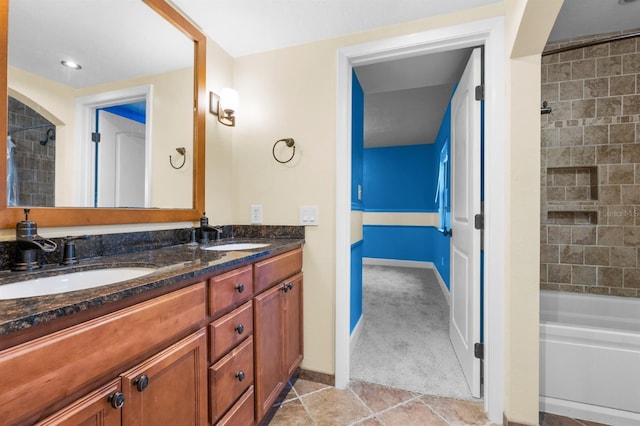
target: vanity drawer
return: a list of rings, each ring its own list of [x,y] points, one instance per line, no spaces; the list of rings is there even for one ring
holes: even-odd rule
[[[219,361],[209,368],[210,422],[215,423],[227,410],[253,383],[254,378],[253,361],[253,337],[250,337],[242,343]]]
[[[249,336],[253,334],[253,303],[249,301],[226,315],[209,324],[210,342],[210,358],[212,361],[216,360],[240,342]]]
[[[238,269],[213,277],[209,281],[209,315],[212,316],[218,313],[226,311],[251,299],[253,295],[253,285],[252,266],[248,265]]]
[[[255,263],[254,272],[254,278],[255,292],[258,293],[281,281],[282,281],[302,270],[302,249],[299,248],[283,254]]]
[[[219,426],[244,426],[254,424],[254,393],[253,386],[251,386],[228,412],[216,425]]]

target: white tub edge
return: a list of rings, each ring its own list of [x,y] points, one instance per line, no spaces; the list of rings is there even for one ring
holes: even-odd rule
[[[640,422],[640,413],[625,411],[559,399],[547,397],[539,397],[539,403],[540,411],[579,419],[592,421],[606,424],[624,426],[637,426]]]

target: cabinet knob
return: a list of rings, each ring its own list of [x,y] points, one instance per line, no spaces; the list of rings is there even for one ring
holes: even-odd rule
[[[241,382],[245,379],[245,373],[243,371],[239,371],[241,372],[236,373],[235,377]]]
[[[240,292],[238,293],[243,293],[245,288],[243,284],[241,283],[239,284],[238,285],[234,287],[236,291]]]
[[[292,290],[294,286],[293,281],[291,284],[290,282],[287,286],[290,292]]]
[[[143,392],[148,386],[149,384],[149,380],[148,376],[143,374],[135,379],[133,382],[139,392]]]
[[[281,290],[285,293],[287,293],[289,290],[289,288],[287,284],[283,284],[282,288]]]
[[[241,324],[239,324],[239,325],[235,327],[235,331],[239,334],[243,334],[244,330],[244,326]]]
[[[113,408],[118,409],[122,408],[125,402],[125,397],[123,393],[119,392],[116,392],[111,395],[108,397],[110,403]]]

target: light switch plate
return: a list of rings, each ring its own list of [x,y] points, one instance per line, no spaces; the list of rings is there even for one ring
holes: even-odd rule
[[[319,220],[318,219],[318,206],[300,206],[300,225],[318,225]]]

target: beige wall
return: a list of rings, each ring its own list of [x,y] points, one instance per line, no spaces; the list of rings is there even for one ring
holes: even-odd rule
[[[75,89],[15,68],[10,68],[8,74],[8,84],[11,94],[33,108],[56,125],[56,206],[74,206],[72,194],[76,177],[72,172],[76,159],[73,147],[79,141],[75,141],[75,98],[137,86],[149,85],[153,87],[153,98],[151,131],[153,143],[152,148],[151,205],[155,207],[168,208],[184,208],[192,205],[192,145],[193,135],[192,116],[193,70],[189,68],[145,77],[95,86],[83,89]],[[187,147],[187,160],[184,167],[179,170],[172,169],[168,160],[170,154],[176,162],[181,160],[174,148]]]
[[[539,227],[540,195],[539,180],[540,150],[539,109],[540,87],[540,55],[563,0],[544,1],[528,0],[507,1],[506,25],[507,69],[507,103],[506,107],[507,161],[511,167],[505,171],[509,189],[507,196],[507,222],[505,304],[504,320],[505,324],[505,415],[511,421],[527,424],[537,424],[538,419],[539,297]]]

